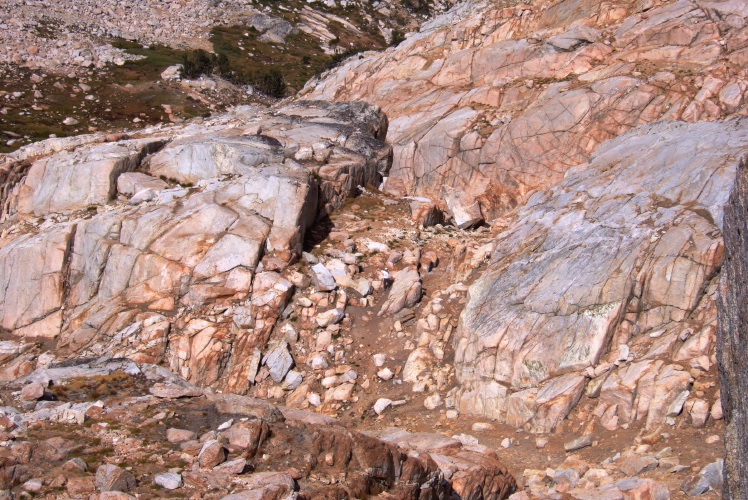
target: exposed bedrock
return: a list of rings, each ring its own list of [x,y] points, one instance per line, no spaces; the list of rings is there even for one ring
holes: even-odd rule
[[[546,189],[562,179],[567,168],[587,161],[600,144],[642,124],[667,119],[697,122],[745,113],[745,93],[748,86],[745,63],[748,59],[748,12],[743,1],[710,2],[686,0],[659,2],[565,0],[557,2],[535,0],[511,5],[469,0],[431,21],[395,48],[353,60],[307,85],[302,94],[307,98],[342,100],[360,99],[381,106],[391,121],[388,139],[393,145],[395,162],[383,189],[392,193],[422,195],[448,204],[446,208],[457,220],[466,207],[488,222],[525,203],[534,189]],[[470,207],[453,199],[454,190],[466,194]]]
[[[583,394],[596,399],[611,426],[642,420],[651,429],[680,412],[689,397],[695,376],[713,369],[716,325],[716,289],[724,251],[722,238],[723,210],[740,160],[748,151],[748,123],[744,118],[721,122],[663,122],[641,126],[600,146],[588,163],[569,170],[564,180],[549,190],[535,193],[499,238],[488,269],[471,288],[456,340],[455,366],[460,385],[455,398],[458,408],[542,433],[555,429]]]
[[[108,142],[102,135],[89,142],[64,140],[29,150],[37,153],[30,166],[16,158],[4,170],[23,169],[24,175],[8,175],[3,204],[7,228],[0,239],[0,327],[18,336],[57,338],[60,351],[69,355],[114,355],[151,363],[164,363],[195,384],[220,386],[240,393],[248,388],[247,363],[256,345],[263,346],[295,287],[279,273],[300,254],[306,230],[322,215],[356,192],[358,186],[376,185],[389,169],[392,149],[376,138],[386,136],[387,119],[378,109],[362,103],[299,102],[274,110],[247,106],[200,124],[149,130],[134,138]]]

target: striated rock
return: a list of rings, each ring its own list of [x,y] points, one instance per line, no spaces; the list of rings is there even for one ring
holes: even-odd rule
[[[202,134],[173,141],[161,151],[151,157],[149,170],[154,176],[172,179],[182,184],[193,184],[202,179],[216,178],[225,175],[248,175],[258,166],[265,164],[282,163],[284,156],[281,143],[273,137],[262,135],[244,136],[240,130],[233,130],[229,134],[220,132],[213,134]]]
[[[724,498],[748,498],[748,464],[745,459],[748,454],[748,400],[744,388],[748,380],[748,368],[743,357],[748,340],[748,293],[743,285],[748,277],[748,229],[745,224],[748,219],[748,167],[744,158],[740,163],[725,211],[723,233],[725,240],[725,260],[719,283],[717,353],[720,387],[720,409],[725,421]]]
[[[108,491],[117,491],[126,492],[135,488],[136,482],[134,476],[129,472],[115,465],[106,464],[99,466],[96,472],[95,479],[96,486],[98,490],[103,492]]]
[[[117,192],[122,194],[131,196],[145,190],[150,190],[158,192],[168,188],[168,184],[162,180],[140,172],[127,172],[120,174],[117,178]]]
[[[263,360],[263,364],[268,368],[271,378],[277,383],[281,382],[292,367],[294,363],[293,359],[288,349],[288,344],[285,342],[281,342],[267,354]]]
[[[719,235],[728,189],[738,165],[735,159],[748,145],[748,127],[743,119],[726,122],[690,124],[671,122],[643,126],[601,146],[587,165],[581,165],[547,193],[536,193],[500,238],[488,269],[472,287],[456,338],[455,367],[461,386],[457,394],[458,410],[472,412],[517,425],[527,422],[537,431],[549,432],[566,416],[584,390],[586,369],[602,362],[610,347],[615,360],[621,355],[618,346],[627,343],[634,329],[643,333],[678,324],[707,300],[714,304],[714,293],[701,297],[721,262],[722,244]],[[647,429],[661,423],[677,396],[690,388],[690,374],[679,365],[656,365],[642,361],[626,376],[606,380],[620,380],[620,389],[604,381],[600,398],[618,405],[617,416],[623,421],[646,418]],[[622,321],[625,313],[637,313],[632,323]],[[716,147],[720,154],[707,154],[703,151]],[[694,324],[698,330],[709,323]],[[632,393],[639,386],[636,401]],[[560,357],[558,346],[564,346]]]
[[[165,142],[162,138],[127,141],[97,145],[71,153],[63,152],[49,158],[39,160],[32,165],[24,182],[18,186],[18,194],[16,199],[10,201],[11,209],[15,208],[21,217],[38,216],[56,212],[64,212],[84,208],[89,205],[104,204],[113,198],[117,190],[117,179],[120,174],[134,170],[146,156],[162,147]]]
[[[593,43],[600,37],[600,31],[586,26],[582,24],[574,24],[572,27],[560,34],[551,37],[547,39],[547,43],[557,49],[564,51],[571,51],[577,48],[584,43]]]

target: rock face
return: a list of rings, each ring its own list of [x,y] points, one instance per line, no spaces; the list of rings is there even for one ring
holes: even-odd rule
[[[748,388],[748,369],[743,358],[748,339],[748,298],[744,284],[748,276],[748,229],[745,224],[748,219],[748,168],[743,158],[738,171],[736,181],[725,210],[723,233],[725,241],[725,256],[718,296],[719,325],[717,347],[722,405],[726,425],[725,432],[726,456],[724,466],[724,482],[723,499],[739,499],[748,497],[748,465],[744,459],[748,453],[748,402],[745,395]]]
[[[554,2],[534,0],[497,6],[495,2],[469,1],[430,21],[395,48],[353,60],[307,85],[304,98],[339,100],[362,99],[382,107],[390,119],[389,141],[394,145],[394,164],[384,189],[392,193],[421,195],[437,200],[451,200],[453,190],[471,200],[469,214],[459,213],[464,222],[481,217],[489,221],[526,202],[533,189],[544,189],[561,180],[569,167],[585,162],[600,144],[638,125],[664,119],[710,120],[745,111],[743,107],[748,82],[743,64],[748,59],[747,14],[743,1],[702,2],[690,0],[638,2],[631,0],[600,2],[569,0]]]
[[[145,137],[102,144],[62,141],[63,150],[38,156],[21,176],[6,175],[3,218],[11,224],[0,239],[0,326],[18,336],[58,338],[58,347],[70,355],[115,355],[152,363],[163,363],[200,386],[217,384],[240,392],[247,389],[250,354],[264,343],[295,287],[277,272],[300,255],[305,233],[318,216],[340,205],[345,197],[357,194],[357,186],[376,185],[389,168],[392,150],[380,141],[386,134],[387,120],[379,110],[362,103],[335,104],[301,101],[273,111],[257,107],[243,107],[199,126],[190,125],[143,132]],[[119,175],[137,170],[121,181]]]
[[[563,181],[546,192],[535,193],[507,230],[500,234],[489,268],[471,288],[456,338],[455,371],[461,384],[455,396],[459,410],[477,413],[542,433],[555,429],[583,394],[598,398],[600,415],[615,405],[606,418],[616,417],[621,424],[644,419],[648,429],[680,413],[691,389],[693,370],[701,356],[711,356],[714,347],[717,275],[724,251],[720,233],[725,205],[740,156],[748,152],[748,123],[743,119],[712,123],[663,122],[639,127],[601,146],[588,163],[570,170]]]

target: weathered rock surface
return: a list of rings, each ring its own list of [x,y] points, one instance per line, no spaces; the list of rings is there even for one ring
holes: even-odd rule
[[[295,287],[279,273],[300,255],[305,233],[318,216],[340,205],[345,197],[357,194],[357,186],[377,185],[391,163],[391,148],[378,140],[386,135],[387,119],[378,109],[360,103],[297,102],[273,111],[257,107],[242,107],[203,124],[175,127],[143,133],[143,138],[100,144],[63,141],[71,146],[35,159],[25,175],[7,177],[3,215],[10,225],[0,240],[0,326],[21,337],[53,337],[67,355],[112,355],[150,363],[165,363],[195,384],[228,387],[240,393],[247,390],[253,350],[264,344]],[[135,207],[116,198],[117,190],[129,194],[144,182],[155,196]],[[161,189],[165,183],[152,176],[161,176],[171,182],[169,189]],[[33,215],[46,218],[45,225],[29,219]],[[314,154],[295,160],[305,148]],[[133,172],[120,182],[121,174]],[[45,151],[40,145],[29,150]]]
[[[405,308],[413,306],[420,300],[422,292],[421,280],[417,271],[413,268],[408,267],[403,269],[394,275],[394,280],[392,287],[386,300],[378,314],[381,315],[395,314]]]
[[[718,318],[717,355],[719,370],[722,409],[725,420],[725,440],[726,454],[724,464],[724,482],[723,499],[736,499],[748,497],[748,464],[745,459],[748,453],[748,400],[746,396],[748,388],[748,368],[743,357],[748,340],[748,298],[745,284],[748,277],[748,229],[745,224],[748,219],[748,169],[745,158],[740,161],[735,183],[725,210],[723,232],[725,243],[725,255],[718,295]]]
[[[472,202],[469,219],[481,217],[489,221],[526,202],[534,189],[544,189],[561,180],[569,167],[585,162],[600,144],[642,124],[664,119],[712,120],[735,113],[743,114],[748,79],[743,64],[748,56],[746,10],[739,1],[704,2],[691,0],[639,2],[631,0],[598,1],[531,1],[498,5],[494,2],[467,1],[430,21],[396,47],[353,60],[309,83],[302,93],[306,98],[337,100],[362,99],[381,106],[390,119],[389,141],[394,145],[394,165],[383,189],[400,195],[415,194],[445,201],[456,191]]]
[[[461,385],[456,394],[457,408],[544,433],[555,429],[585,392],[598,399],[601,412],[616,404],[613,414],[622,423],[644,419],[649,429],[680,413],[694,378],[681,364],[713,352],[716,317],[716,280],[723,253],[721,233],[724,206],[741,156],[748,150],[748,124],[743,119],[712,123],[665,122],[642,126],[602,145],[588,163],[571,170],[563,181],[546,192],[537,192],[517,214],[514,222],[500,236],[489,268],[471,288],[456,339],[455,370]],[[682,396],[679,407],[673,405]]]
[[[221,498],[285,498],[298,495],[303,498],[358,498],[385,493],[397,498],[416,500],[420,498],[451,499],[455,493],[462,498],[504,500],[516,490],[516,482],[491,450],[461,445],[459,441],[441,434],[411,433],[393,428],[367,434],[348,429],[339,420],[309,412],[278,407],[261,400],[235,395],[163,401],[149,395],[150,383],[135,375],[126,385],[133,391],[128,396],[118,394],[86,414],[87,423],[39,419],[40,410],[24,413],[6,406],[0,409],[3,416],[13,414],[20,426],[1,448],[0,481],[4,488],[51,494],[62,485],[73,496],[87,496],[98,492],[111,492],[101,498],[133,499],[124,492],[144,498],[162,498],[164,488],[179,494],[206,494]],[[168,417],[186,422],[194,431],[186,431],[153,424]],[[101,460],[102,464],[91,470],[81,458],[67,459],[71,452],[81,452],[88,461]],[[67,384],[61,380],[54,388],[65,399]],[[63,407],[71,402],[48,401],[47,409]],[[122,428],[108,429],[111,421],[121,422]],[[72,365],[81,367],[87,363],[77,359]],[[151,368],[134,364],[141,373]],[[115,379],[101,379],[104,386]],[[51,431],[56,437],[44,439]],[[81,394],[88,399],[94,392]],[[5,398],[7,387],[0,387]],[[172,374],[165,378],[180,380]],[[175,430],[182,434],[174,440]],[[118,384],[128,378],[120,376]],[[71,439],[60,438],[59,432]]]

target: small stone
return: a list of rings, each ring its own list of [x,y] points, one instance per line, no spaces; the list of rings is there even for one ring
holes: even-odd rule
[[[478,432],[495,430],[495,426],[489,423],[483,422],[477,422],[472,425],[472,430]]]
[[[437,393],[436,393],[424,399],[424,407],[429,410],[433,410],[442,405],[442,401],[441,396]]]
[[[215,467],[214,466],[214,470],[224,472],[230,474],[237,475],[243,473],[247,466],[247,462],[244,458],[240,458],[231,461],[225,462]]]
[[[34,492],[39,492],[43,485],[42,479],[38,478],[33,478],[23,483],[22,487],[25,491]]]
[[[390,399],[385,398],[381,398],[376,401],[376,402],[373,407],[374,411],[378,414],[376,415],[381,415],[387,407],[388,407],[392,404],[392,400]]]
[[[129,472],[117,466],[109,464],[105,464],[98,467],[95,478],[96,487],[101,491],[120,491],[125,492],[129,491],[135,487],[136,483],[134,476]],[[71,485],[68,481],[68,487]]]
[[[77,470],[83,472],[85,472],[89,469],[85,461],[78,457],[75,457],[63,463],[62,468],[68,470]]]
[[[658,460],[650,456],[633,455],[624,459],[618,466],[622,473],[628,476],[634,476],[644,472],[647,472],[655,469],[658,465]]]
[[[89,476],[84,476],[82,477],[69,477],[66,483],[66,488],[68,493],[73,496],[79,496],[87,495],[94,492],[96,488],[95,489],[94,479]],[[107,491],[106,489],[101,491]]]
[[[336,401],[348,401],[352,394],[354,388],[354,384],[350,383],[346,383],[339,386],[334,389],[332,394],[332,398]]]
[[[545,447],[548,443],[549,442],[548,438],[544,437],[539,437],[535,439],[535,444],[536,448],[541,449]]]
[[[22,388],[20,398],[23,401],[33,401],[41,399],[44,395],[45,389],[41,383],[37,382],[33,382],[26,385]]]
[[[689,409],[689,414],[693,427],[700,428],[704,426],[709,416],[710,409],[706,400],[699,399],[687,402]]]
[[[458,418],[459,414],[456,410],[447,410],[445,415],[447,419],[454,419]]]
[[[717,435],[711,435],[707,437],[705,441],[706,444],[714,444],[720,441],[720,437]]]
[[[313,370],[324,370],[329,366],[327,361],[324,356],[318,354],[312,357],[310,361],[308,362]]]
[[[183,483],[181,474],[168,472],[166,473],[160,473],[155,476],[154,481],[157,485],[161,486],[166,489],[173,490],[181,487]]]
[[[62,122],[63,124],[68,126],[72,126],[76,125],[80,123],[77,119],[70,117],[66,117]]]
[[[303,377],[302,373],[295,370],[290,370],[287,374],[285,379],[283,383],[283,389],[289,390],[293,390],[297,388],[303,381]]]
[[[270,351],[263,360],[262,363],[267,366],[271,379],[277,383],[281,382],[294,364],[293,358],[289,352],[287,342],[281,342]]]
[[[215,439],[211,439],[204,443],[198,456],[198,459],[201,467],[206,468],[212,468],[226,460],[226,451],[222,444]]]
[[[588,435],[589,436],[582,436],[578,438],[564,444],[564,448],[566,452],[570,452],[587,447],[592,446],[592,437]]]
[[[685,403],[690,394],[689,390],[682,391],[670,405],[667,410],[666,417],[675,417],[679,415],[682,411]]]
[[[155,383],[149,390],[150,393],[159,398],[174,399],[188,397],[198,397],[203,395],[202,390],[195,388],[187,388],[171,384]]]
[[[394,375],[392,371],[388,368],[385,368],[377,372],[377,376],[381,379],[387,381],[391,380],[392,379]]]
[[[511,442],[510,438],[504,438],[501,443],[501,446],[506,449],[507,449],[511,446]]]
[[[379,354],[374,354],[372,357],[374,363],[376,367],[382,367],[386,361],[386,356],[385,354],[377,353]]]
[[[323,328],[331,325],[339,323],[346,316],[343,310],[336,308],[324,312],[317,315],[315,319],[318,325]]]
[[[315,393],[310,393],[307,397],[307,401],[313,406],[318,407],[321,403],[321,398],[319,394]]]
[[[331,291],[337,289],[337,284],[333,276],[327,268],[321,263],[314,264],[311,269],[311,281],[314,287],[319,291]]]
[[[98,496],[98,500],[135,500],[135,497],[126,493],[118,491],[113,491],[109,492],[101,492]]]
[[[171,428],[166,430],[166,437],[168,442],[173,443],[177,443],[191,440],[195,439],[196,435],[195,432],[183,429]]]

